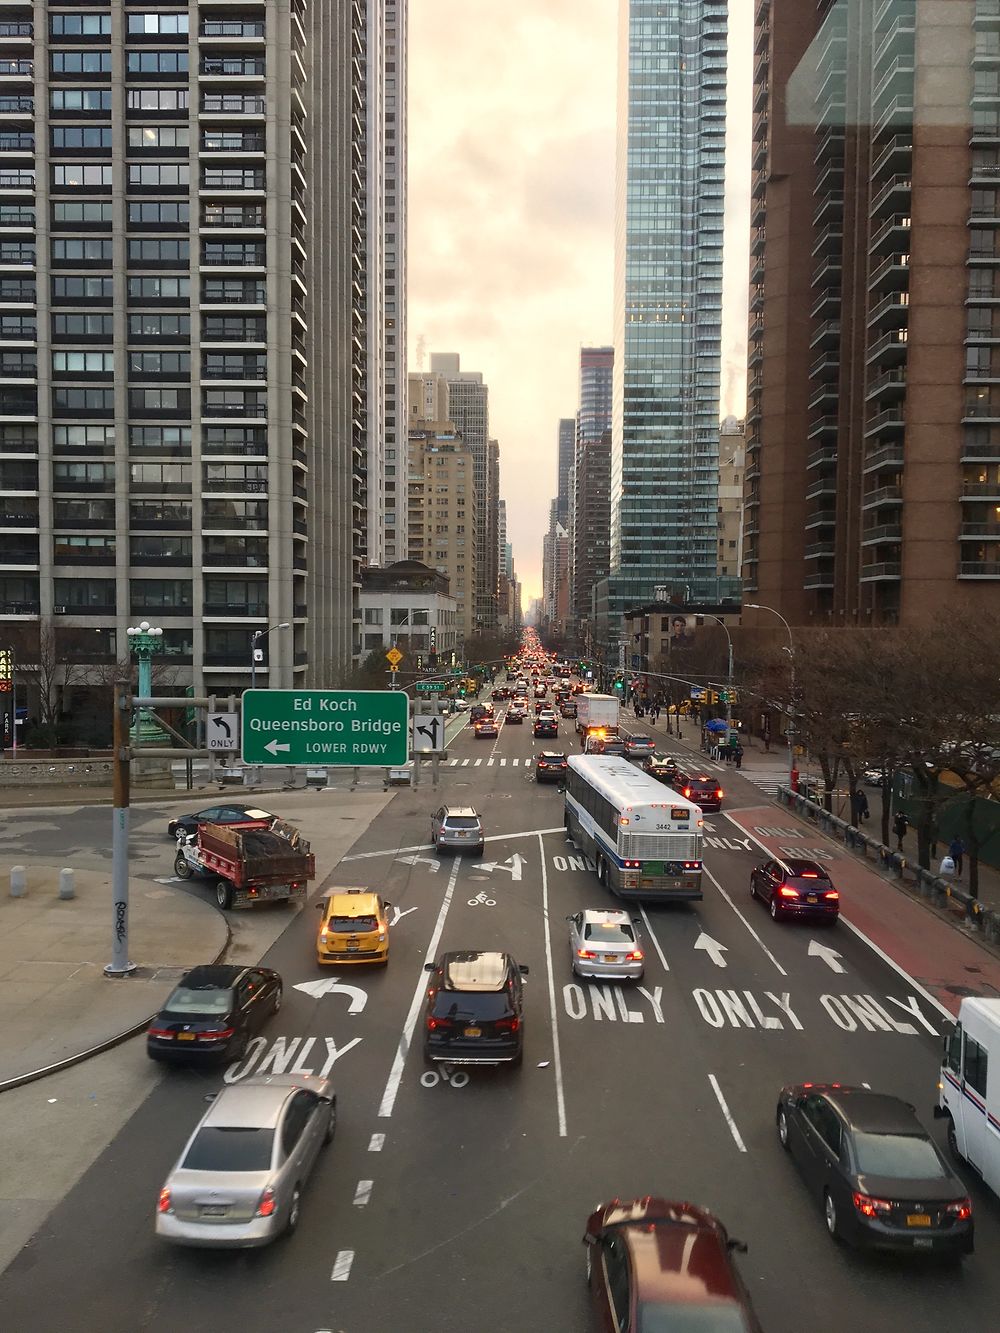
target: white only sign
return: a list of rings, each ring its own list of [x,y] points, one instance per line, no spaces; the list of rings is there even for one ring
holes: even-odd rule
[[[414,711],[412,715],[412,752],[417,753],[433,753],[445,750],[445,716],[440,716],[434,713]]]
[[[233,712],[208,712],[206,726],[207,748],[212,751],[234,751],[240,749],[238,713]]]

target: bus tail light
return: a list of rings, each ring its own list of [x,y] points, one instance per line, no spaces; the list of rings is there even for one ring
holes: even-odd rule
[[[641,860],[624,860],[623,863],[624,868],[631,869],[641,869]]]

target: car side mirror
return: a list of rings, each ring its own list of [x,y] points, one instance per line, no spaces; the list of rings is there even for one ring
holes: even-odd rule
[[[436,964],[432,962],[424,964],[423,970],[427,972],[434,972],[436,969]]]
[[[735,1252],[745,1254],[748,1252],[748,1246],[746,1243],[734,1238],[727,1239],[727,1249],[731,1252]]]
[[[595,1245],[599,1243],[599,1237],[593,1233],[588,1232],[584,1234],[582,1239],[583,1243],[589,1245]]]
[[[526,965],[519,965],[519,972],[525,976],[529,974],[529,967]]]
[[[325,906],[325,902],[321,901],[315,905],[317,910],[323,911]]]
[[[383,906],[386,908],[391,908],[393,905],[389,900],[383,900]]]

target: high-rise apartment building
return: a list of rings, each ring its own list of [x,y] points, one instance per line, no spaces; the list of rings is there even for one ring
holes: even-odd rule
[[[607,576],[609,569],[610,485],[610,446],[612,419],[614,347],[583,347],[580,353],[579,386],[579,404],[576,421],[575,453],[571,481],[569,534],[570,538],[570,616],[578,635],[584,643],[592,632],[591,596],[594,585]]]
[[[572,417],[559,420],[558,431],[557,480],[557,507],[561,522],[567,525],[571,506],[571,476],[574,459],[576,432],[576,421]]]
[[[685,600],[717,597],[716,532],[725,143],[727,0],[620,0],[619,103],[616,205],[614,394],[611,477],[610,568],[607,595],[609,641],[617,646],[624,607],[650,600],[655,586],[668,586]]]
[[[745,459],[745,440],[744,423],[733,416],[726,416],[720,427],[718,498],[717,567],[720,579],[728,579],[739,574],[742,566],[742,536]]]
[[[409,559],[419,561],[448,577],[450,593],[457,603],[459,640],[465,642],[476,634],[477,546],[476,538],[477,490],[474,482],[475,462],[473,452],[450,422],[410,426],[408,447]]]
[[[1000,11],[994,0],[928,4],[907,0],[843,0],[802,5],[790,0],[757,4],[755,42],[751,296],[744,572],[751,599],[774,607],[795,624],[911,624],[960,606],[996,605],[1000,582],[1000,330],[1000,187]]]
[[[358,386],[361,396],[359,407],[365,439],[366,507],[366,562],[377,567],[404,558],[407,552],[406,437],[406,142],[407,0],[355,0],[351,7],[355,36],[355,50],[361,52],[357,73],[361,94],[363,126],[355,124],[359,174],[364,183],[362,226],[355,240],[359,264],[355,294],[364,371]]]
[[[107,663],[127,654],[126,627],[145,618],[163,628],[164,660],[200,694],[238,689],[250,681],[250,633],[282,621],[291,628],[271,634],[257,680],[280,686],[321,684],[350,663],[355,556],[352,506],[360,504],[347,408],[350,397],[349,205],[350,33],[346,7],[257,0],[235,5],[92,2],[86,7],[4,3],[0,45],[4,131],[0,139],[0,621],[3,637],[18,637],[28,658],[51,626],[60,658]]]
[[[438,353],[431,356],[431,372],[444,376],[448,384],[450,418],[472,452],[475,463],[476,503],[477,590],[475,618],[477,631],[492,631],[497,625],[497,586],[498,566],[497,543],[498,505],[498,463],[492,459],[489,435],[488,389],[480,372],[462,372],[458,353]]]
[[[426,422],[442,422],[450,420],[448,381],[444,376],[438,373],[410,372],[408,376],[408,422],[411,427]]]

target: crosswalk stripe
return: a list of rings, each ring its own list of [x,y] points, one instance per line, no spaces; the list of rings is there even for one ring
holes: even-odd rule
[[[501,757],[499,761],[501,767],[502,766],[506,766],[507,761],[505,757]]]
[[[468,766],[470,763],[470,758],[466,757],[461,762],[463,766]]]
[[[518,766],[520,762],[519,758],[514,757],[512,761],[513,766]]]
[[[474,766],[480,766],[482,763],[482,758],[476,758],[474,761]]]
[[[460,761],[456,758],[454,758],[449,761],[449,766],[453,767],[458,765]]]
[[[490,757],[487,761],[486,767],[494,766],[495,761],[493,757]]]

